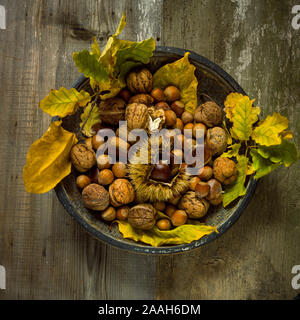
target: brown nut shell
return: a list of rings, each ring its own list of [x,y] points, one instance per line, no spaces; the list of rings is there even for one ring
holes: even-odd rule
[[[109,193],[111,204],[116,207],[118,207],[129,203],[133,201],[135,197],[135,194],[134,189],[131,183],[126,179],[116,179],[109,187]]]
[[[109,194],[107,190],[104,187],[97,184],[91,184],[89,185],[83,189],[82,193],[82,197],[85,207],[89,209],[95,210],[99,210],[101,211],[106,209],[109,205]]]
[[[208,127],[213,127],[218,125],[221,124],[223,115],[222,110],[215,102],[209,101],[203,104],[197,108],[196,107],[194,118],[196,122],[200,122],[205,124]]]
[[[129,104],[134,103],[145,104],[143,105],[151,106],[154,102],[154,101],[153,97],[148,94],[146,94],[140,93],[142,94],[138,94],[131,97],[128,102]]]
[[[208,146],[212,151],[212,155],[217,155],[222,153],[226,150],[227,144],[227,137],[226,133],[224,129],[220,127],[214,127],[207,130],[207,135],[205,141]]]
[[[126,80],[127,86],[129,90],[133,93],[146,93],[151,91],[152,87],[152,76],[151,72],[147,69],[145,68],[141,68],[143,69],[138,69],[130,72],[127,77]]]
[[[213,164],[213,173],[215,178],[219,181],[225,185],[227,185],[235,181],[237,177],[238,173],[235,162],[232,160],[228,158],[224,157],[220,157],[216,159],[215,160]]]
[[[131,103],[133,104],[128,104],[126,109],[125,116],[127,123],[128,130],[139,129],[145,129],[148,127],[149,119],[149,115],[147,106],[143,104],[135,103]]]
[[[155,224],[156,220],[155,218],[156,214],[156,211],[154,207],[150,204],[138,204],[130,209],[128,215],[128,222],[135,228],[141,229],[144,230],[148,230],[152,229]]]
[[[126,103],[123,99],[116,97],[101,101],[99,108],[99,112],[101,120],[106,123],[112,125],[116,125],[120,122],[118,121],[124,120],[125,116],[125,113]]]

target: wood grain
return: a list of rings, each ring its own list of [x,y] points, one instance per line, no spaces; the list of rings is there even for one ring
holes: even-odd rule
[[[160,23],[157,28],[153,22],[149,30],[138,21],[142,15],[149,20],[149,10],[144,5],[137,12],[132,1],[57,1],[27,1],[7,0],[2,3],[7,9],[7,30],[0,30],[0,41],[6,45],[0,47],[0,58],[5,62],[0,64],[1,128],[1,135],[5,137],[0,147],[0,168],[2,177],[0,191],[0,264],[5,266],[7,274],[7,289],[0,292],[0,299],[149,299],[155,297],[155,284],[156,262],[154,257],[141,256],[113,248],[97,241],[90,236],[70,218],[58,201],[54,192],[41,195],[32,195],[25,192],[22,180],[22,169],[24,165],[27,151],[32,142],[41,136],[48,126],[50,118],[38,109],[38,103],[52,88],[69,87],[79,74],[72,61],[72,52],[88,48],[94,35],[103,47],[109,36],[115,31],[124,9],[130,22],[124,32],[123,37],[133,40],[151,35],[159,36]]]
[[[291,286],[291,268],[300,261],[299,234],[300,218],[299,214],[300,202],[299,198],[300,186],[300,162],[288,169],[279,169],[259,182],[254,198],[239,220],[229,231],[216,241],[191,253],[160,258],[158,272],[158,298],[163,299],[292,299],[297,293]],[[239,1],[164,1],[162,43],[166,45],[181,47],[192,50],[214,61],[222,67],[238,81],[251,98],[256,98],[257,105],[261,106],[263,115],[277,111],[290,118],[290,126],[295,134],[295,141],[299,146],[299,116],[299,81],[296,69],[299,64],[299,32],[291,28],[293,0],[285,2],[247,0]]]

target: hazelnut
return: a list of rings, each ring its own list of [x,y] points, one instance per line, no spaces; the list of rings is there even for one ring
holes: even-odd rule
[[[104,169],[100,171],[98,177],[98,183],[101,185],[108,185],[112,183],[114,179],[114,177],[113,172],[109,169]]]
[[[169,219],[164,218],[159,220],[158,220],[156,224],[159,229],[162,230],[170,230],[171,228],[171,223]]]
[[[186,125],[185,123],[184,129],[184,133],[183,133],[186,138],[192,138],[193,134],[193,125],[194,127],[193,123],[187,123]]]
[[[209,204],[205,199],[201,199],[197,198],[195,192],[193,191],[188,191],[188,192],[184,194],[180,201],[179,206],[180,209],[185,210],[189,217],[189,218],[193,219],[197,219],[203,217],[207,212],[209,208]]]
[[[143,69],[138,69],[130,72],[127,76],[126,81],[128,89],[133,93],[146,93],[151,91],[152,87],[152,76],[151,72],[147,69],[145,68],[141,68]]]
[[[207,129],[205,125],[201,123],[195,123],[193,127],[193,129],[192,133],[194,138],[198,137],[197,136],[198,134],[199,138],[203,136],[205,136]]]
[[[179,101],[174,101],[171,105],[171,109],[175,112],[178,117],[180,117],[185,110],[185,106],[184,105],[181,101],[177,100]]]
[[[209,201],[210,203],[211,204],[215,206],[219,205],[222,201],[223,199],[223,197],[221,193],[219,196],[214,199],[213,199]]]
[[[171,102],[177,100],[179,100],[180,96],[180,92],[179,92],[178,88],[177,88],[174,86],[169,86],[165,88],[164,93],[165,96],[167,101]]]
[[[149,119],[149,115],[147,106],[143,104],[133,103],[132,104],[128,104],[125,114],[125,118],[127,121],[127,126],[129,130],[138,129],[145,129],[148,127]]]
[[[205,198],[209,193],[210,191],[210,187],[208,183],[200,181],[195,187],[196,198],[197,197],[201,199]]]
[[[170,182],[171,178],[171,171],[170,167],[166,164],[159,163],[154,165],[152,171],[150,175],[150,179],[161,182],[166,182],[164,183]]]
[[[118,121],[124,120],[125,114],[126,103],[123,99],[115,97],[105,100],[101,101],[99,111],[100,117],[102,121],[108,124],[112,125],[116,125],[120,122]]]
[[[128,222],[135,228],[141,229],[144,230],[148,230],[152,229],[155,224],[156,220],[155,221],[156,212],[155,208],[150,204],[138,204],[130,209],[129,211],[128,218]]]
[[[182,163],[183,155],[183,151],[179,149],[175,149],[171,151],[171,155],[172,153],[174,157],[174,163],[180,164]]]
[[[97,150],[104,144],[106,136],[107,130],[108,129],[103,128],[99,130],[98,129],[96,136],[95,134],[92,138],[92,143],[93,149]]]
[[[138,94],[131,97],[128,103],[130,104],[134,103],[143,104],[147,106],[149,106],[153,104],[154,100],[149,94],[145,94],[141,93],[142,94]]]
[[[154,88],[153,90],[152,88],[151,95],[157,103],[158,102],[165,101],[165,96],[163,90],[159,88]]]
[[[127,220],[129,211],[130,208],[127,206],[123,206],[119,208],[118,207],[116,214],[116,218],[121,221],[123,221]]]
[[[222,110],[215,102],[209,101],[203,104],[197,108],[196,107],[195,114],[195,121],[204,123],[207,127],[213,127],[219,125],[222,121]]]
[[[179,118],[177,118],[176,121],[175,125],[173,127],[174,129],[178,129],[182,131],[183,129],[183,123],[181,119]]]
[[[170,217],[172,217],[173,213],[177,210],[175,205],[171,204],[168,204],[166,208],[166,209],[165,213]]]
[[[175,112],[171,110],[166,110],[165,113],[165,123],[167,127],[171,127],[175,125],[176,124],[176,120],[177,118]]]
[[[79,175],[76,180],[76,184],[78,188],[82,189],[89,185],[90,183],[91,185],[91,180],[88,176],[84,175]]]
[[[170,106],[165,102],[160,102],[156,103],[155,107],[158,109],[162,109],[165,110],[163,111],[170,110]]]
[[[100,210],[101,211],[106,209],[109,205],[109,194],[107,190],[104,187],[97,184],[90,184],[83,189],[82,194],[82,198],[86,207],[86,208],[94,210]]]
[[[191,178],[189,188],[191,189],[189,190],[195,191],[195,189],[196,185],[200,182],[200,178],[196,176],[195,176]]]
[[[109,207],[101,213],[101,218],[106,221],[112,221],[116,219],[116,212],[115,208],[114,208],[111,206]]]
[[[205,142],[212,151],[212,155],[220,154],[224,152],[226,150],[227,144],[227,136],[225,130],[220,127],[214,127],[207,130],[207,134]]]
[[[97,157],[97,166],[100,170],[103,169],[107,169],[111,167],[112,160],[111,157],[105,154],[102,154]]]
[[[135,197],[135,194],[134,189],[131,183],[126,179],[116,179],[109,187],[109,193],[111,202],[113,206],[118,207],[129,203],[133,201]]]
[[[153,205],[155,208],[156,209],[159,211],[163,211],[162,212],[165,210],[166,206],[165,202],[161,201],[160,201],[153,203]]]
[[[178,136],[177,134],[174,138],[174,147],[179,150],[181,149],[181,150],[183,149],[184,141],[185,138],[184,135],[180,134]]]
[[[184,225],[186,222],[188,217],[185,211],[183,210],[176,210],[173,214],[171,218],[172,224],[177,227],[178,226]]]
[[[85,172],[96,164],[96,157],[95,152],[91,149],[85,144],[77,144],[72,147],[70,155],[72,164],[73,164],[76,169],[80,172]]]
[[[122,89],[119,93],[119,96],[124,100],[127,102],[128,102],[131,97],[131,93],[130,91],[126,89]]]
[[[202,180],[206,180],[206,181],[210,179],[211,178],[213,173],[213,169],[209,166],[205,166],[201,168],[198,173],[198,177]]]
[[[230,184],[236,180],[238,173],[235,162],[234,161],[224,157],[220,157],[216,159],[215,160],[213,164],[213,173],[215,178],[225,185],[226,185]]]
[[[112,171],[115,177],[120,178],[122,178],[126,176],[126,164],[119,162],[115,163],[112,167]]]
[[[122,152],[126,154],[130,146],[127,142],[120,138],[115,136],[111,137],[110,137],[107,142],[107,146],[113,148],[111,149],[116,150],[116,152],[120,153]]]
[[[207,194],[206,199],[210,201],[220,197],[222,194],[222,187],[219,181],[215,179],[211,179],[207,182],[210,187],[210,191],[208,195]]]
[[[186,124],[190,122],[193,122],[193,117],[192,113],[188,112],[189,111],[184,111],[181,116],[181,119],[184,124]]]

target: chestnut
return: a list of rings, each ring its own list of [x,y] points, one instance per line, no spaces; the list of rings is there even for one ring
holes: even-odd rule
[[[210,190],[209,193],[206,197],[206,199],[210,201],[215,200],[220,197],[222,196],[222,187],[219,181],[215,179],[211,179],[206,183],[210,186]]]
[[[171,178],[171,171],[170,167],[166,164],[158,163],[160,164],[155,164],[150,175],[150,179],[152,179],[156,181],[165,182],[170,182]]]

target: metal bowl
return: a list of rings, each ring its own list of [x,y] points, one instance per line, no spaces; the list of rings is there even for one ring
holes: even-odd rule
[[[245,195],[235,201],[225,209],[221,205],[215,208],[211,207],[209,213],[204,221],[208,224],[215,226],[219,232],[214,232],[198,240],[188,244],[154,247],[128,239],[124,239],[119,231],[117,225],[110,226],[99,219],[98,216],[86,209],[83,204],[80,193],[76,186],[75,180],[76,176],[74,171],[56,186],[55,190],[59,199],[69,214],[94,237],[116,247],[140,253],[153,254],[167,254],[183,252],[194,249],[210,242],[221,236],[225,231],[229,229],[242,213],[251,199],[256,186],[256,180],[252,177],[248,178]],[[228,74],[218,66],[209,60],[193,52],[190,51],[189,59],[192,64],[196,66],[195,74],[198,80],[198,101],[201,101],[202,93],[208,95],[221,106],[229,93],[234,91],[246,94],[236,81]],[[152,73],[163,65],[174,61],[183,57],[186,51],[182,49],[169,47],[157,47],[148,67]],[[79,133],[80,114],[76,113],[75,115],[65,118],[63,122],[64,128],[70,131]],[[89,80],[82,75],[79,79],[74,82],[73,87],[79,90],[84,89],[89,91]]]

